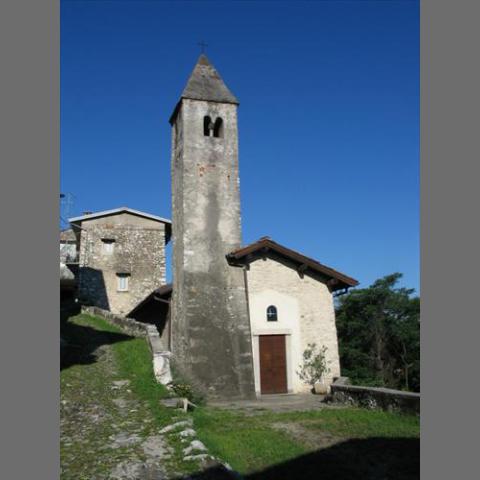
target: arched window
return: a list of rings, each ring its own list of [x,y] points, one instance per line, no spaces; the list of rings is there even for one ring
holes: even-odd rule
[[[211,116],[206,116],[205,115],[203,124],[204,132],[204,136],[210,136],[210,131],[215,128],[214,127],[214,126],[210,117]]]
[[[223,136],[223,120],[219,117],[217,117],[217,118],[215,121],[213,133],[213,136],[218,138],[222,138]]]
[[[272,305],[267,308],[267,321],[276,321],[278,320],[277,309],[275,306]]]

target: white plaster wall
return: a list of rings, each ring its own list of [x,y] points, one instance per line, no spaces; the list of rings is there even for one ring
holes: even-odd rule
[[[327,359],[331,371],[326,379],[329,385],[334,377],[340,376],[337,336],[332,295],[325,284],[305,274],[302,279],[294,269],[268,257],[266,260],[259,259],[251,263],[247,275],[248,283],[249,307],[252,335],[256,392],[260,394],[259,334],[286,334],[287,382],[289,392],[297,393],[308,391],[309,387],[302,382],[296,372],[302,362],[302,354],[309,343],[315,343],[319,346],[325,345],[327,349]],[[266,310],[269,305],[277,306],[278,322],[267,322]]]

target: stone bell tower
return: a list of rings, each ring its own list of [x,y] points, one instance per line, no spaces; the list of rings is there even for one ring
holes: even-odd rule
[[[211,398],[251,398],[255,396],[251,338],[244,273],[241,268],[229,266],[225,255],[241,246],[241,226],[238,163],[237,99],[229,90],[206,56],[201,54],[170,120],[172,127],[172,155],[171,159],[173,206],[173,290],[171,324],[172,328],[172,350],[177,366]]]

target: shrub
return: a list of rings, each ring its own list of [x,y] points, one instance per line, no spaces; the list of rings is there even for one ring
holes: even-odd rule
[[[323,346],[318,349],[315,343],[308,344],[307,348],[303,353],[303,363],[300,367],[300,370],[296,372],[302,380],[313,388],[315,384],[321,381],[324,376],[331,372],[326,358],[327,347]]]
[[[172,375],[173,379],[169,386],[170,390],[177,396],[187,398],[191,402],[197,405],[203,405],[205,402],[205,397],[200,388],[199,388],[189,381],[186,378],[179,370],[177,366],[173,363],[171,366],[172,370]]]

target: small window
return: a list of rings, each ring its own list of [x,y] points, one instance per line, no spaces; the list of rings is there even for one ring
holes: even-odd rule
[[[205,116],[204,119],[203,127],[204,129],[204,136],[210,136],[210,132],[214,129],[214,126],[210,117],[211,116]]]
[[[112,254],[114,250],[115,240],[113,239],[102,238],[102,249],[103,253],[108,254]]]
[[[267,308],[267,321],[276,321],[278,320],[277,309],[276,307],[272,305]]]
[[[223,136],[223,120],[219,117],[216,118],[213,131],[213,136],[218,138],[222,138]]]
[[[122,273],[118,273],[117,276],[117,290],[120,291],[128,291],[129,289],[129,282],[130,274]]]

